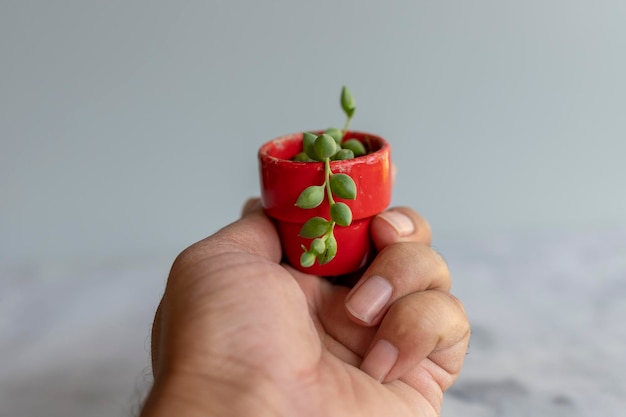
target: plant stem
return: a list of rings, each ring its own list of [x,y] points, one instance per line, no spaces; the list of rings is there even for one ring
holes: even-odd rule
[[[332,191],[330,185],[330,176],[332,172],[330,168],[330,158],[326,158],[324,162],[325,164],[325,183],[327,195],[329,202],[330,206],[334,205],[336,203],[335,202],[332,195]]]
[[[328,241],[329,237],[333,235],[334,228],[336,224],[335,222],[331,220],[328,228],[324,235],[321,237],[326,241]]]
[[[328,242],[329,238],[333,235],[334,229],[336,223],[333,221],[331,221],[331,223],[329,227],[329,229],[325,235],[325,241]]]
[[[351,117],[347,117],[344,127],[342,131],[342,137],[340,142],[344,140],[343,139],[345,136],[347,132],[351,121]]]
[[[325,164],[325,181],[326,191],[329,202],[329,207],[335,204],[330,185],[330,176],[332,172],[330,168],[330,158],[325,158],[324,162]],[[333,233],[336,222],[331,218],[329,226],[327,231],[324,236],[325,242],[328,242],[330,237]]]

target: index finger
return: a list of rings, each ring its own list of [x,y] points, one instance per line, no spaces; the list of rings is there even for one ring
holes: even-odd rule
[[[244,206],[240,219],[224,227],[214,234],[192,245],[183,251],[176,259],[175,266],[192,263],[211,257],[221,255],[225,253],[243,253],[257,255],[276,263],[281,261],[282,253],[279,236],[273,223],[265,214],[257,199],[250,199]]]
[[[390,245],[400,242],[413,242],[426,245],[430,245],[432,238],[432,234],[430,225],[420,214],[408,207],[393,207],[379,214],[372,220],[371,229],[371,237],[378,252]]]

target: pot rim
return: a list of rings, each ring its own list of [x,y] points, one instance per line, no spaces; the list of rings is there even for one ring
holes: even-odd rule
[[[316,134],[320,134],[324,132],[323,130],[311,130],[292,133],[280,136],[265,143],[259,148],[258,157],[265,163],[296,166],[315,166],[324,162],[319,161],[312,162],[300,161],[295,161],[288,159],[278,157],[271,154],[275,147],[283,147],[295,141],[302,141],[304,132],[311,132]],[[330,162],[332,166],[350,165],[356,163],[361,163],[375,160],[389,150],[390,146],[388,141],[379,135],[361,131],[348,130],[346,135],[349,139],[353,138],[358,139],[370,138],[376,140],[379,146],[376,150],[365,155],[356,157],[352,159],[340,160]]]

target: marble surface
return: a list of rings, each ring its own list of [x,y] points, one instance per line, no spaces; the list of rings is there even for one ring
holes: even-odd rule
[[[435,246],[449,262],[454,281],[454,291],[464,302],[473,327],[473,335],[462,376],[446,395],[442,416],[446,417],[535,416],[619,416],[626,407],[626,230],[600,233],[505,236],[490,239],[436,242]],[[135,415],[150,382],[148,343],[151,321],[167,275],[170,260],[142,259],[104,264],[72,264],[25,266],[0,264],[0,417],[25,417],[126,416]]]

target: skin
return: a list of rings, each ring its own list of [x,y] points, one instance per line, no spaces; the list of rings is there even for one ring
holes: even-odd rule
[[[402,207],[391,209],[374,219],[370,235],[379,253],[352,288],[331,284],[328,279],[301,273],[281,263],[280,243],[273,223],[263,214],[257,199],[247,203],[241,219],[183,251],[173,264],[164,295],[155,318],[152,340],[154,384],[141,415],[147,417],[183,415],[188,416],[439,416],[443,392],[455,381],[461,369],[469,342],[470,328],[461,302],[450,294],[450,275],[443,258],[430,247],[431,233],[428,223],[412,209]],[[371,308],[364,314],[357,301],[360,289],[379,301],[381,311]],[[364,285],[369,280],[390,291],[373,291]]]

